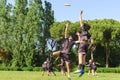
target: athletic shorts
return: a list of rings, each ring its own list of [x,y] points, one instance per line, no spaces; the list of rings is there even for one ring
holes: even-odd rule
[[[78,53],[85,54],[87,53],[88,45],[85,43],[80,43]]]
[[[60,52],[60,57],[65,61],[70,62],[69,58],[69,54],[64,53]]]

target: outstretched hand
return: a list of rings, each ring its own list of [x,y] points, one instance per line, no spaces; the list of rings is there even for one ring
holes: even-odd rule
[[[76,32],[76,35],[79,36],[81,34],[78,32]]]
[[[69,24],[69,23],[67,21],[66,26],[67,28]]]
[[[81,10],[80,13],[81,16],[83,14],[83,10]]]

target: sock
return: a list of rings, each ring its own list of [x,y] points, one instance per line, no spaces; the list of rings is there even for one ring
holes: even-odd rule
[[[82,64],[79,64],[78,69],[81,70],[82,68]]]
[[[82,64],[81,69],[82,70],[84,70],[85,65]]]

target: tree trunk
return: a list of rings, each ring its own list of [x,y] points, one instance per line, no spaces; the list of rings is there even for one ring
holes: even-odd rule
[[[110,55],[109,43],[106,43],[106,68],[110,67],[109,66],[109,53]]]

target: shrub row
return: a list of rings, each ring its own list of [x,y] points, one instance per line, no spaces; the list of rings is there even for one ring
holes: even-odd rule
[[[106,67],[102,68],[104,67],[99,67],[98,69],[97,67],[97,72],[100,73],[120,73],[120,67],[116,68],[104,68]],[[85,68],[85,71],[88,72],[88,68]]]
[[[42,71],[42,68],[40,67],[21,67],[23,68],[17,67],[6,67],[0,66],[0,70],[3,71]],[[103,68],[97,68],[97,72],[102,73],[120,73],[120,67],[116,68],[105,68],[101,67]],[[90,68],[86,67],[85,70],[85,72],[88,72],[88,69]],[[78,70],[76,69],[78,68],[74,68],[74,69],[71,70],[73,71]],[[55,71],[58,71],[56,68]]]
[[[2,67],[1,65],[0,70],[3,71],[42,71],[42,68],[40,67],[21,67],[23,68],[17,67]]]

